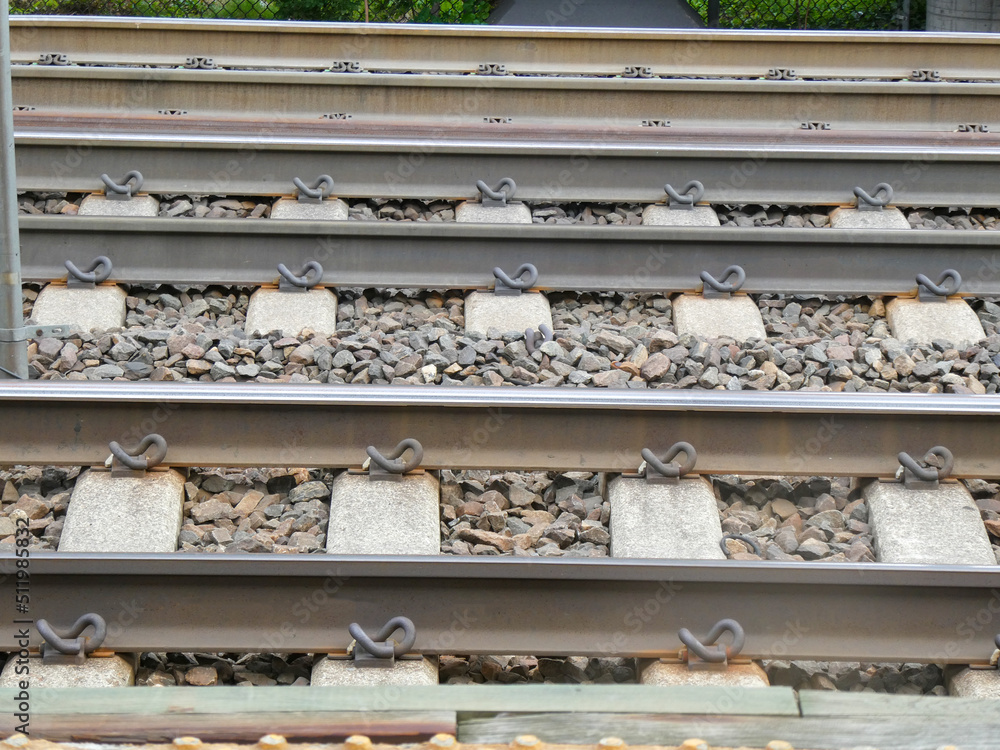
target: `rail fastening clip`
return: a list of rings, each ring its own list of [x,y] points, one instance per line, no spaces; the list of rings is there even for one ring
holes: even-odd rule
[[[368,446],[366,451],[370,459],[369,468],[369,480],[374,481],[400,481],[403,474],[414,471],[419,465],[423,457],[423,447],[416,439],[408,438],[398,443],[388,455],[384,455],[373,446]],[[408,461],[403,461],[401,457],[408,449],[413,453]]]
[[[100,648],[107,636],[107,627],[105,619],[94,613],[88,613],[79,617],[75,623],[64,631],[57,631],[44,619],[37,620],[35,624],[37,630],[44,640],[41,650],[43,663],[65,663],[82,665],[88,655]],[[83,637],[82,632],[91,626],[94,630],[93,637]]]
[[[351,623],[348,629],[354,640],[347,651],[353,655],[355,668],[390,668],[394,666],[395,660],[404,656],[412,647],[416,638],[415,624],[407,617],[398,616],[391,619],[371,638],[358,623]],[[402,630],[403,638],[398,642],[388,639],[396,630]]]
[[[645,462],[644,470],[640,471],[644,476],[648,484],[678,484],[681,477],[692,471],[697,460],[697,453],[693,446],[686,442],[676,442],[661,459],[648,448],[642,448],[641,455]],[[671,463],[682,451],[685,455],[685,460],[683,464]]]
[[[900,452],[897,458],[901,465],[896,474],[897,480],[901,476],[904,487],[908,489],[933,489],[938,487],[939,481],[948,477],[953,469],[954,465],[954,457],[951,451],[942,446],[935,446],[926,453],[923,459],[924,463],[928,463],[932,456],[941,460],[942,464],[941,469],[931,466],[923,467],[906,452]]]

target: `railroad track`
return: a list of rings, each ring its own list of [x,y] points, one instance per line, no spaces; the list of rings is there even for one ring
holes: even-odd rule
[[[1000,277],[992,272],[995,242],[991,232],[900,232],[892,230],[766,229],[553,226],[541,225],[510,226],[501,234],[491,226],[451,223],[247,221],[235,223],[228,219],[184,220],[25,216],[20,219],[24,280],[44,282],[66,277],[64,262],[87,263],[96,256],[109,256],[114,266],[110,281],[129,284],[196,284],[257,285],[278,283],[277,263],[297,268],[317,259],[324,267],[323,284],[340,287],[468,289],[493,287],[493,267],[513,269],[528,261],[539,269],[538,289],[664,293],[701,290],[700,272],[739,263],[748,275],[742,291],[756,294],[915,295],[917,274],[935,275],[945,268],[955,268],[967,282],[964,293],[982,297],[1000,295]]]
[[[568,32],[520,32],[391,27],[360,37],[349,27],[95,21],[84,31],[61,18],[15,24],[18,190],[93,191],[97,175],[141,168],[154,194],[284,195],[292,177],[313,175],[324,151],[341,195],[357,198],[475,198],[475,180],[515,174],[519,200],[656,203],[675,174],[703,180],[710,203],[844,204],[854,184],[892,183],[900,206],[997,206],[994,82],[993,38],[853,35],[638,35]],[[111,629],[105,647],[120,652],[345,652],[352,621],[371,627],[404,613],[418,624],[413,654],[538,654],[680,658],[682,627],[703,632],[722,617],[736,618],[748,636],[742,657],[988,665],[995,648],[993,625],[962,627],[992,614],[1000,575],[992,565],[788,562],[647,560],[538,560],[389,556],[169,555],[32,552],[33,616],[68,625],[81,612],[117,612],[129,601],[129,626]],[[645,447],[660,453],[680,439],[698,447],[697,474],[893,478],[900,450],[919,457],[936,443],[954,453],[952,476],[975,488],[989,522],[989,480],[1000,476],[993,438],[999,402],[991,396],[577,390],[33,382],[0,385],[0,424],[37,424],[37,429],[0,432],[0,465],[100,466],[113,439],[132,445],[154,426],[167,442],[166,466],[360,468],[368,444],[387,450],[404,438],[420,440],[425,471],[635,472]],[[995,389],[996,335],[964,351],[880,343],[871,322],[876,305],[818,301],[767,344],[715,347],[660,338],[677,359],[662,379],[640,375],[662,315],[642,321],[632,294],[697,290],[700,271],[740,261],[763,305],[809,307],[774,295],[910,295],[915,275],[952,267],[977,283],[967,291],[981,299],[998,293],[990,234],[629,227],[476,226],[452,224],[65,218],[20,217],[25,282],[62,278],[64,260],[112,256],[118,284],[273,284],[277,263],[298,267],[322,253],[328,286],[419,289],[489,287],[493,265],[538,264],[542,289],[583,292],[561,312],[565,346],[604,358],[636,385],[692,385],[722,350],[736,380],[819,342],[832,364],[806,359],[797,386],[839,374],[841,386],[914,387],[892,368],[919,364],[949,383]],[[831,748],[806,692],[713,692],[696,706],[675,687],[607,690],[578,699],[603,719],[576,731],[552,715],[556,692],[526,698],[403,690],[392,699],[402,716],[389,715],[383,694],[310,687],[343,710],[325,729],[411,739],[447,730],[467,739],[509,737],[507,719],[458,720],[459,712],[544,713],[550,731],[588,743],[609,726],[625,727],[628,742],[663,741],[662,720],[735,742],[764,737],[781,714],[784,736]],[[377,380],[405,356],[435,362],[431,382],[462,369],[443,355],[460,332],[461,300],[442,298],[448,317],[418,317],[380,329],[363,311],[407,308],[397,295],[349,291],[336,338],[227,338],[196,314],[167,316],[142,300],[177,290],[135,290],[130,306],[155,321],[144,343],[190,362],[246,362],[264,348],[303,380],[335,371],[311,366],[301,348],[371,350]],[[252,738],[266,717],[291,736],[310,737],[324,709],[304,695],[306,727],[260,702],[290,700],[268,692],[249,700],[237,729],[214,698],[197,721],[159,716],[144,735]],[[928,748],[957,734],[989,748],[997,722],[969,723],[961,714],[993,705],[955,699],[924,722],[887,703],[882,718],[860,723],[886,747],[915,747],[905,728],[919,724]],[[39,373],[83,372],[133,346],[148,371],[155,358],[134,345],[146,325],[117,334],[32,343]],[[135,691],[121,695],[117,730],[101,729],[101,704],[77,693],[71,719],[46,706],[42,714],[51,737],[124,737],[141,731],[127,716]],[[520,356],[518,334],[472,354],[479,373]],[[335,593],[285,633],[287,613],[334,581]],[[261,123],[247,105],[250,93],[284,107],[280,122]],[[455,511],[441,517],[459,535],[488,518]],[[339,366],[344,378],[371,371],[369,360],[351,355]],[[730,730],[675,717],[731,713]],[[12,618],[16,578],[7,577],[0,610]],[[574,316],[574,308],[595,307],[594,327],[619,338],[591,339],[591,317]],[[609,529],[598,496],[589,528]],[[527,357],[500,381],[523,382]],[[4,632],[0,647],[15,649],[16,631]],[[138,87],[147,94],[138,106],[125,100]],[[29,65],[42,55],[70,65]],[[169,70],[186,64],[222,70]]]
[[[100,66],[137,65],[174,68],[202,64],[220,68],[328,70],[336,63],[355,62],[360,69],[396,72],[480,73],[480,65],[503,65],[509,75],[564,75],[621,76],[630,64],[638,75],[693,77],[766,77],[776,69],[790,69],[801,78],[911,79],[920,70],[936,71],[940,80],[993,80],[1000,63],[1000,46],[992,35],[822,33],[630,31],[626,37],[616,30],[571,30],[544,28],[460,27],[381,24],[361,30],[354,24],[266,23],[238,24],[201,20],[78,18],[34,16],[11,19],[12,62],[22,65],[36,64],[46,56],[50,64]]]

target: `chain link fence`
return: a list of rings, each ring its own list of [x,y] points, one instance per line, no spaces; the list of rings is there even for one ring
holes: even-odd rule
[[[9,0],[11,14],[50,14],[187,18],[322,21],[448,23],[485,23],[491,10],[491,0],[202,0]]]
[[[440,23],[485,23],[491,11],[493,0],[105,0],[9,0],[10,13],[27,13],[184,18],[247,19]],[[923,29],[925,0],[688,0],[709,26],[728,29],[890,30],[904,28]]]
[[[871,30],[876,31],[923,28],[925,0],[714,0],[688,0],[708,26],[726,29],[823,30]]]

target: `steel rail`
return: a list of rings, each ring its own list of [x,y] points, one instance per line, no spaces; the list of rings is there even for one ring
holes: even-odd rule
[[[510,225],[498,233],[494,225],[410,222],[331,222],[211,219],[142,219],[41,216],[22,216],[20,222],[24,280],[42,282],[66,278],[65,260],[81,265],[103,254],[113,262],[112,283],[228,284],[277,284],[279,262],[296,269],[317,260],[324,268],[322,283],[336,287],[485,288],[494,286],[493,267],[511,270],[528,261],[539,269],[538,289],[647,292],[701,291],[700,271],[715,273],[736,262],[747,271],[744,293],[887,294],[916,295],[916,274],[935,276],[948,267],[960,271],[963,295],[1000,295],[1000,258],[996,251],[999,233],[982,231],[940,232],[858,230],[689,228]]]
[[[283,124],[261,125],[242,131],[239,122],[217,123],[214,132],[203,132],[180,118],[136,119],[125,123],[99,118],[46,128],[33,113],[23,113],[15,127],[17,190],[102,191],[101,173],[120,175],[137,168],[145,177],[144,189],[157,194],[261,195],[290,193],[295,175],[307,179],[322,172],[333,175],[338,195],[406,199],[477,198],[476,181],[514,177],[521,200],[663,201],[663,183],[699,179],[707,187],[704,200],[714,203],[784,203],[812,205],[853,201],[852,187],[888,182],[895,187],[895,206],[1000,206],[1000,139],[991,134],[929,134],[858,141],[833,132],[803,131],[796,137],[749,135],[735,131],[704,133],[667,129],[668,137],[646,128],[600,128],[589,132],[513,128],[508,136],[489,126],[393,129],[393,134],[358,127],[352,122],[329,122],[318,132],[296,135],[297,129]]]
[[[708,561],[466,559],[443,557],[80,554],[32,552],[30,566],[31,612],[55,625],[71,623],[83,612],[97,612],[109,622],[105,647],[116,651],[299,652],[344,652],[351,640],[347,627],[352,621],[374,630],[396,615],[408,616],[418,628],[414,650],[425,654],[472,653],[663,656],[679,650],[678,630],[685,627],[702,636],[718,619],[735,618],[747,632],[742,657],[875,662],[987,663],[994,650],[995,626],[983,627],[984,614],[1000,612],[1000,568],[990,567]],[[0,557],[0,616],[15,624],[15,557],[9,552]],[[0,630],[0,649],[17,651],[17,626]],[[40,643],[32,629],[31,645]]]
[[[876,82],[563,78],[557,77],[405,75],[360,73],[352,75],[315,72],[181,70],[55,66],[15,66],[12,71],[13,105],[52,115],[155,114],[169,111],[202,118],[262,117],[272,121],[302,121],[351,118],[361,125],[387,123],[464,124],[496,120],[495,137],[503,137],[505,122],[540,125],[597,124],[640,127],[644,122],[666,122],[675,127],[703,128],[739,126],[746,131],[799,131],[807,122],[838,131],[854,132],[907,130],[953,132],[965,123],[1000,131],[1000,85],[989,83],[892,83]]]
[[[192,57],[208,57],[220,68],[328,69],[336,62],[357,62],[362,70],[476,73],[480,64],[504,64],[510,74],[621,75],[627,66],[648,68],[653,76],[765,76],[775,68],[793,69],[799,77],[910,78],[915,70],[937,70],[942,78],[967,79],[997,78],[1000,67],[1000,42],[990,34],[964,34],[736,31],[657,31],[474,26],[249,22],[151,19],[69,18],[62,16],[33,16],[12,18],[13,56],[16,63],[35,64],[42,55],[65,54],[69,64],[183,66]]]
[[[365,446],[392,447],[405,438],[415,438],[424,446],[423,468],[549,470],[636,471],[642,449],[664,450],[677,441],[690,442],[698,451],[697,472],[707,474],[759,474],[891,477],[898,468],[898,451],[921,457],[933,445],[944,445],[955,454],[954,477],[1000,477],[1000,453],[996,450],[1000,401],[997,397],[912,394],[748,393],[527,388],[496,388],[234,384],[66,383],[20,381],[0,383],[0,424],[32,427],[5,430],[0,437],[0,464],[103,465],[111,439],[130,446],[152,431],[167,439],[166,466],[276,466],[353,467],[365,460]]]

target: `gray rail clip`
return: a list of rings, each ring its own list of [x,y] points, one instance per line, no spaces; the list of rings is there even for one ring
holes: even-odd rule
[[[959,272],[953,269],[945,269],[940,276],[936,284],[923,274],[916,275],[916,280],[918,287],[918,301],[923,302],[945,302],[949,296],[957,293],[962,283],[962,278]]]
[[[366,451],[370,459],[368,472],[370,481],[401,481],[403,474],[414,471],[419,465],[423,457],[423,447],[416,439],[408,438],[399,442],[388,455],[383,455],[373,446],[368,446]],[[410,459],[404,462],[401,457],[408,450],[413,451]]]
[[[158,434],[153,433],[145,436],[134,450],[127,450],[114,440],[108,445],[111,453],[105,464],[111,467],[111,476],[116,477],[145,477],[146,471],[157,466],[164,460],[167,450],[166,440]],[[144,455],[151,449],[150,455]]]
[[[525,330],[525,345],[529,354],[533,354],[537,347],[542,343],[552,341],[554,337],[552,329],[545,324],[541,324],[537,330],[529,328]]]
[[[892,200],[894,193],[892,186],[887,183],[879,183],[871,195],[859,186],[854,187],[853,191],[856,198],[857,209],[861,211],[882,211]]]
[[[66,287],[71,288],[95,288],[97,284],[105,281],[110,277],[113,268],[112,263],[107,256],[99,256],[83,269],[78,268],[71,260],[66,260],[64,264],[68,272]]]
[[[44,619],[37,620],[35,624],[37,630],[44,640],[41,650],[42,662],[48,664],[58,664],[81,665],[85,662],[87,656],[101,647],[107,635],[107,625],[102,617],[92,612],[79,617],[75,623],[64,631],[57,631]],[[93,637],[83,637],[82,632],[91,626],[94,630]]]
[[[334,181],[332,177],[324,174],[319,176],[313,186],[308,186],[298,177],[293,177],[293,183],[297,190],[297,201],[305,203],[320,203],[330,195],[334,187]]]
[[[116,200],[125,201],[129,200],[140,191],[144,181],[143,175],[139,171],[133,170],[127,173],[120,182],[116,182],[110,178],[108,174],[102,174],[101,179],[106,186],[105,195],[108,200]]]
[[[710,631],[704,641],[699,640],[687,628],[682,628],[678,633],[678,637],[686,648],[688,668],[696,670],[702,669],[713,670],[725,669],[728,665],[729,660],[738,656],[745,643],[745,633],[741,625],[733,619],[723,619],[716,623]],[[728,646],[717,645],[718,640],[727,632],[732,635],[732,643]]]
[[[499,207],[506,206],[513,197],[516,190],[516,184],[512,178],[506,177],[501,179],[495,188],[491,188],[482,180],[478,180],[476,184],[481,194],[481,205],[487,207]]]
[[[747,535],[733,534],[724,534],[720,541],[720,546],[727,558],[730,557],[730,552],[726,542],[728,540],[734,540],[742,542],[749,546],[757,556],[762,556],[762,551],[757,541]]]
[[[906,489],[934,489],[938,487],[939,481],[949,477],[954,465],[954,457],[950,450],[942,446],[936,446],[929,450],[923,459],[924,463],[928,463],[932,456],[941,460],[942,465],[940,469],[931,466],[923,467],[907,453],[900,452],[897,458],[901,465],[896,474],[897,479],[902,479],[902,483]]]
[[[994,642],[996,649],[993,653],[990,660],[990,665],[999,669],[1000,669],[1000,634],[996,634],[994,638]]]
[[[499,267],[493,268],[493,274],[495,278],[494,294],[501,296],[517,296],[533,287],[538,278],[538,270],[533,264],[525,263],[519,266],[512,275],[508,275]]]
[[[697,453],[693,446],[686,442],[678,442],[673,445],[661,459],[648,448],[642,449],[641,455],[645,463],[644,468],[640,472],[649,484],[678,484],[680,478],[692,471],[697,460]],[[671,463],[682,451],[685,455],[685,460],[683,464]]]
[[[414,623],[406,617],[398,616],[388,621],[372,638],[356,623],[349,624],[349,632],[354,640],[347,651],[352,655],[355,668],[393,668],[396,659],[403,658],[415,643],[416,631]],[[397,630],[401,630],[403,634],[402,640],[397,642],[388,638]]]
[[[706,299],[720,299],[729,298],[742,287],[746,280],[746,273],[740,265],[729,265],[723,272],[721,276],[717,279],[706,271],[701,271],[700,276],[703,283],[702,297]],[[732,281],[727,280],[734,277]]]
[[[700,181],[692,180],[687,183],[678,191],[670,184],[666,184],[664,189],[668,196],[668,205],[670,209],[689,210],[693,210],[695,204],[701,200],[704,194],[704,186]]]
[[[278,287],[279,291],[303,293],[307,292],[314,287],[321,281],[324,271],[320,263],[313,261],[307,261],[298,275],[294,274],[283,264],[276,266],[280,276]]]

